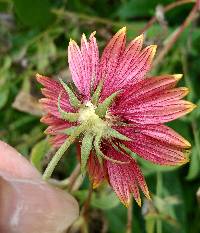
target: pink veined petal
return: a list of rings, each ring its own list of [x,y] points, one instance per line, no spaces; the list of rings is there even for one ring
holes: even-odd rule
[[[45,124],[54,126],[66,123],[69,123],[64,120],[58,118],[50,114],[47,114],[43,116],[40,121],[43,123],[45,123]]]
[[[144,37],[142,34],[141,36],[139,36],[129,43],[128,47],[125,50],[121,56],[119,64],[114,77],[110,80],[109,80],[107,88],[112,90],[112,92],[116,92],[114,91],[118,90],[126,84],[126,78],[124,75],[129,69],[131,63],[132,65],[133,61],[136,61],[139,55],[142,48]],[[122,83],[119,87],[118,84],[119,82],[123,82]]]
[[[178,87],[173,89],[164,91],[161,93],[156,94],[151,96],[151,98],[148,98],[148,97],[145,99],[138,100],[138,104],[142,103],[144,100],[144,104],[147,106],[151,106],[155,104],[159,104],[163,103],[164,104],[168,102],[168,101],[172,102],[171,101],[179,100],[186,96],[189,92],[188,88],[182,87]]]
[[[129,142],[125,143],[126,146],[141,157],[146,160],[160,165],[173,166],[181,165],[187,163],[188,161],[185,150],[175,147],[167,145],[162,144],[162,143],[155,140],[148,139],[144,137],[141,137],[130,143]]]
[[[51,126],[53,125],[47,127],[47,129],[45,131],[46,134],[53,135],[63,134],[62,130],[63,131],[71,127],[72,125],[71,123],[67,122],[66,123],[55,125]]]
[[[144,39],[144,35],[143,34],[137,37],[132,41],[129,44],[125,50],[123,54],[121,59],[121,63],[119,64],[119,68],[117,76],[115,80],[116,82],[126,80],[124,76],[124,75],[129,69],[131,65],[132,64],[136,61],[141,51]]]
[[[152,138],[152,139],[156,139],[166,144],[167,145],[168,144],[174,146],[178,148],[190,148],[191,146],[191,144],[184,138],[179,134],[169,127],[161,124],[153,125],[143,125],[135,124],[137,125],[126,127],[120,127],[120,129],[115,128],[118,130],[120,130],[121,133],[125,133],[128,137],[133,138],[135,138],[134,134],[139,134],[148,136]]]
[[[60,135],[56,135],[50,138],[50,140],[49,140],[52,145],[56,148],[58,148],[64,143],[67,138],[67,135],[65,134],[58,134]]]
[[[58,111],[58,97],[61,92],[62,92],[60,103],[62,109],[68,112],[74,112],[74,109],[70,104],[68,96],[66,92],[60,83],[47,77],[37,74],[37,78],[38,82],[42,84],[45,88],[41,89],[43,94],[46,98],[39,99],[42,104],[46,112],[51,114],[57,117],[58,118],[60,118],[60,114]]]
[[[124,205],[128,206],[129,205],[130,197],[130,193],[133,193],[135,199],[139,205],[141,205],[141,201],[139,192],[138,187],[139,186],[147,197],[148,198],[150,198],[147,186],[143,176],[135,160],[130,157],[131,158],[128,158],[118,151],[117,151],[112,148],[110,148],[107,153],[111,158],[122,161],[127,161],[127,164],[122,164],[114,163],[110,161],[106,161],[106,166],[107,166],[109,182],[117,195]]]
[[[161,76],[148,78],[126,88],[120,95],[117,100],[116,105],[114,105],[113,109],[123,109],[126,104],[130,105],[130,104],[143,102],[145,100],[151,100],[150,96],[154,96],[161,95],[166,91],[171,90],[169,89],[174,88],[180,78],[180,75],[163,75]]]
[[[60,83],[48,77],[40,75],[41,74],[36,74],[37,81],[43,85],[45,87],[51,91],[52,90],[58,90],[56,91],[60,90],[61,86],[62,85],[58,84]]]
[[[91,92],[91,86],[97,76],[98,65],[99,61],[99,55],[98,48],[96,40],[95,36],[94,38],[95,33],[92,33],[89,39],[89,43],[87,40],[84,34],[83,35],[81,41],[81,50],[79,47],[76,43],[75,41],[71,40],[69,44],[68,51],[68,59],[70,70],[72,74],[72,78],[75,84],[79,91],[84,97],[87,100],[89,100]]]
[[[189,93],[188,88],[182,87],[178,87],[180,88],[177,88],[161,91],[158,93],[149,93],[149,96],[142,96],[134,98],[127,100],[125,100],[122,105],[121,99],[119,104],[116,103],[117,108],[113,107],[114,111],[120,112],[124,112],[124,109],[128,108],[129,110],[134,109],[138,108],[137,107],[142,105],[143,107],[156,106],[159,104],[162,105],[167,105],[168,102],[170,102],[182,99],[184,97]]]
[[[71,123],[58,118],[50,114],[47,114],[41,118],[41,122],[45,123],[45,124],[49,125],[45,131],[46,134],[51,135],[50,139],[49,140],[51,144],[55,147],[57,147],[61,146],[66,139],[67,139],[67,135],[62,132],[62,130],[64,130],[74,125],[74,124]]]
[[[184,149],[189,147],[189,146],[187,141],[167,127],[163,126],[157,125],[157,133],[153,131],[153,126],[148,125],[145,132],[145,126],[140,126],[138,125],[132,129],[127,127],[118,127],[118,131],[133,140],[129,142],[123,142],[127,147],[140,156],[145,159],[154,163],[162,165],[181,165],[188,162],[187,154],[187,150]]]
[[[131,61],[129,67],[121,74],[121,78],[117,83],[117,88],[118,90],[122,88],[126,85],[132,85],[135,83],[136,83],[145,78],[145,76],[150,69],[151,67],[152,61],[154,57],[156,51],[156,47],[154,44],[143,49],[140,54]]]
[[[43,98],[38,101],[42,104],[42,105],[44,109],[47,113],[51,113],[53,115],[58,118],[60,118],[60,114],[58,110],[58,100],[52,100],[47,98]],[[68,104],[65,98],[65,97],[68,98],[68,96],[64,95],[63,95],[60,102],[60,105],[63,110],[67,112],[74,112],[74,109],[69,105]]]
[[[84,72],[83,61],[84,63],[80,48],[74,40],[72,40],[69,42],[68,51],[68,58],[69,66],[72,76],[73,81],[81,94],[84,94],[84,86],[83,82],[84,76],[83,74],[86,72]]]
[[[109,95],[113,93],[113,89],[110,89],[110,82],[114,79],[117,72],[118,72],[118,68],[121,60],[121,57],[125,49],[126,37],[126,28],[124,27],[117,32],[110,41],[104,50],[100,61],[99,71],[97,79],[95,83],[96,86],[100,80],[104,80],[104,85],[101,96],[102,100],[109,96]]]
[[[129,120],[129,121],[141,124],[158,124],[168,122],[176,119],[185,115],[193,110],[196,106],[190,102],[183,100],[173,100],[171,101],[166,101],[166,103],[159,103],[159,101],[155,101],[152,105],[148,105],[144,103],[137,106],[129,107],[128,106],[121,110],[120,109],[115,111],[114,114],[122,117],[125,119]]]
[[[97,158],[97,156],[92,153],[91,153],[89,158],[88,160],[87,169],[88,167],[88,172],[93,188],[97,188],[104,180],[105,178],[104,174],[104,170],[101,166]]]
[[[130,201],[130,194],[129,185],[124,177],[125,177],[123,171],[123,167],[119,165],[117,165],[109,161],[106,162],[108,171],[109,179],[110,184],[118,197],[122,203],[126,206],[128,206]],[[135,180],[132,182],[135,183]]]

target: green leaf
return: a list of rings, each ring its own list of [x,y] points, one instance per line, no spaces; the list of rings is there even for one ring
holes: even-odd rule
[[[86,133],[84,137],[83,138],[81,148],[81,172],[84,173],[85,173],[85,170],[87,163],[90,153],[90,152],[92,149],[92,145],[94,137],[95,136],[90,133]]]
[[[146,225],[145,223],[146,227],[146,232],[149,233],[154,233],[156,221],[156,219],[150,218],[146,218]]]
[[[37,69],[41,72],[45,72],[50,63],[56,56],[56,47],[52,39],[47,36],[44,37],[44,38],[37,43],[37,53],[35,57],[33,58],[33,62],[37,67]]]
[[[197,108],[193,110],[187,118],[189,121],[192,121],[200,117],[200,99],[198,102],[197,100],[196,106],[197,104]]]
[[[138,156],[137,155],[137,160],[138,160],[142,167],[143,172],[145,176],[148,176],[153,174],[159,171],[162,172],[172,171],[177,169],[181,167],[179,166],[167,166],[161,165],[163,166],[155,164],[143,159]]]
[[[0,86],[0,109],[4,107],[8,99],[9,93],[9,89],[8,85],[4,84],[5,85]]]
[[[110,210],[116,207],[120,204],[120,202],[115,193],[110,189],[104,189],[99,192],[94,192],[92,193],[91,204],[92,207],[97,208],[103,210]],[[75,197],[81,201],[82,204],[87,198],[88,196],[88,190],[84,190],[86,189],[82,190],[79,190],[74,193]]]
[[[42,163],[43,159],[49,150],[50,148],[50,146],[47,140],[48,139],[43,139],[45,140],[42,140],[35,145],[31,151],[30,160],[31,158],[31,163],[40,171],[42,171]]]
[[[23,23],[28,26],[39,27],[45,27],[51,23],[53,19],[54,18],[52,13],[51,12],[49,0],[33,0],[35,1],[29,0],[14,0],[14,4],[16,12],[18,16]]]
[[[126,221],[127,221],[126,217],[127,213],[127,209],[122,205],[118,205],[116,208],[112,209],[104,210],[104,213],[108,222],[109,233],[117,233],[126,232]],[[141,233],[141,231],[132,231],[134,232]],[[134,219],[135,221],[133,225],[135,225],[135,224],[137,220],[135,219]]]
[[[199,154],[197,149],[195,145],[192,149],[191,160],[188,174],[187,175],[186,179],[189,180],[195,179],[199,174],[200,170],[200,165],[199,167],[200,161]]]
[[[146,0],[139,1],[137,0],[128,0],[127,2],[126,0],[124,4],[122,4],[117,13],[121,19],[125,20],[126,19],[130,17],[137,17],[141,18],[145,16],[146,17],[151,16],[155,11],[156,5],[160,3],[159,0],[150,0],[152,1]]]
[[[120,202],[116,195],[113,191],[108,192],[104,191],[106,192],[97,193],[96,192],[94,196],[93,194],[92,202],[92,206],[99,209],[104,210],[112,209],[113,208],[119,205]]]
[[[70,103],[73,107],[78,108],[81,106],[81,102],[79,100],[73,92],[68,86],[62,79],[59,79],[59,80],[63,87],[66,91],[68,94]]]

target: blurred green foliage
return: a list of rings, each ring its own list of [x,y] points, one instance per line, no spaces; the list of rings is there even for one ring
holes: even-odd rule
[[[128,40],[137,35],[147,22],[151,16],[155,15],[155,7],[173,2],[172,0],[100,0],[59,0],[55,1],[45,0],[0,0],[0,138],[6,141],[31,160],[34,165],[41,171],[46,164],[41,162],[53,152],[46,140],[43,132],[45,127],[39,120],[42,112],[37,100],[41,96],[39,86],[35,80],[35,73],[64,78],[70,80],[70,76],[66,60],[67,54],[66,50],[70,36],[80,42],[80,35],[84,32],[89,35],[92,31],[97,31],[98,42],[101,50],[107,41],[116,30],[123,26],[128,26]],[[134,203],[133,216],[133,232],[142,233],[200,233],[200,212],[197,202],[196,193],[200,183],[200,110],[200,25],[198,19],[189,26],[181,35],[178,41],[172,49],[152,72],[153,74],[174,73],[184,73],[184,77],[180,83],[181,87],[187,85],[190,89],[189,100],[197,104],[198,108],[188,116],[169,124],[192,143],[191,163],[179,168],[160,167],[141,160],[139,162],[142,168],[152,195],[152,203],[144,199],[142,209]],[[126,210],[107,186],[103,185],[94,193],[91,203],[91,219],[96,219],[90,223],[91,233],[105,232],[114,233],[126,232]],[[156,22],[146,33],[146,44],[157,43],[161,49],[171,35],[180,25],[187,16],[193,4],[185,4],[165,14],[165,26]],[[62,161],[56,171],[55,176],[62,179],[70,174],[76,163],[76,149],[72,147],[68,154]],[[82,206],[87,197],[88,187],[88,180],[86,179],[80,189],[74,193]]]

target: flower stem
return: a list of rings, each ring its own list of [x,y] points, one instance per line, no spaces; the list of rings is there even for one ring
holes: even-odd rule
[[[43,175],[43,179],[46,180],[48,180],[51,176],[55,168],[65,152],[69,147],[75,140],[86,128],[87,124],[81,124],[74,132],[74,133],[67,138],[67,139],[58,150],[48,165]]]

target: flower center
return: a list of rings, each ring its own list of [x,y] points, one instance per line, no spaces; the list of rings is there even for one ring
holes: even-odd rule
[[[79,117],[78,121],[81,123],[86,123],[87,121],[88,127],[88,131],[90,131],[95,135],[103,135],[108,125],[106,121],[102,120],[95,112],[96,106],[94,105],[89,101],[85,104],[85,106],[79,110]]]

